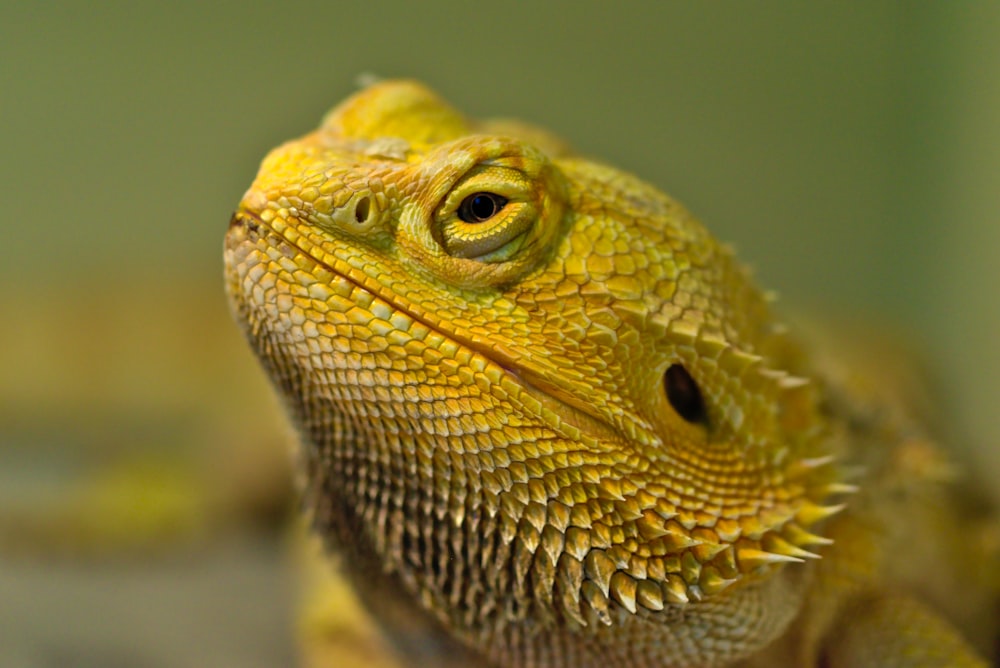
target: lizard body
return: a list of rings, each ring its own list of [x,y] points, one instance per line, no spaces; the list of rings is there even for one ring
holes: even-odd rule
[[[299,429],[304,501],[315,529],[338,555],[359,594],[413,665],[575,666],[986,665],[951,624],[986,618],[989,599],[973,579],[974,551],[950,549],[963,541],[943,478],[947,463],[902,401],[878,385],[863,385],[794,341],[738,261],[673,199],[626,173],[573,155],[562,142],[541,130],[512,122],[470,122],[418,83],[387,81],[364,90],[330,112],[318,130],[272,151],[239,206],[226,237],[227,288],[237,317]],[[860,465],[862,473],[847,481],[847,468]]]

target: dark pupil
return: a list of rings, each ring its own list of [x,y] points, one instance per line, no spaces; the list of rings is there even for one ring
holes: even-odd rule
[[[673,364],[665,373],[664,380],[667,397],[671,405],[684,420],[691,423],[707,424],[707,416],[702,396],[696,382],[681,364]]]
[[[483,222],[491,218],[503,208],[507,200],[501,196],[491,193],[477,193],[465,198],[459,208],[459,216],[464,222],[475,223]]]

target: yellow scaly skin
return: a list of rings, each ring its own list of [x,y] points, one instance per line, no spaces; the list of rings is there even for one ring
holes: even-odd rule
[[[226,237],[227,286],[233,309],[300,431],[305,507],[362,597],[412,665],[574,666],[883,665],[985,665],[938,610],[938,600],[959,599],[968,616],[986,617],[979,600],[954,591],[953,585],[974,588],[948,551],[949,504],[939,479],[947,466],[900,406],[847,388],[794,344],[742,267],[675,201],[627,173],[571,155],[559,141],[541,130],[510,122],[469,122],[416,82],[383,82],[361,92],[331,111],[318,130],[272,151],[239,206]],[[857,463],[865,471],[847,484],[844,471]]]

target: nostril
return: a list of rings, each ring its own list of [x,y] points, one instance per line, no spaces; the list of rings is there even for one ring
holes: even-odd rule
[[[378,207],[378,201],[368,193],[351,193],[350,198],[338,206],[333,207],[329,214],[329,223],[339,229],[359,234],[365,233],[380,220],[380,211]]]
[[[366,196],[358,200],[355,209],[355,219],[358,224],[362,224],[366,222],[370,213],[370,198]]]

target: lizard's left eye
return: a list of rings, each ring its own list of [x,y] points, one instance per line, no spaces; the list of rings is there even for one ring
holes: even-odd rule
[[[549,164],[526,147],[521,151],[484,160],[471,166],[453,184],[433,175],[430,182],[448,187],[434,213],[434,224],[430,229],[441,250],[453,258],[474,260],[480,263],[493,265],[515,261],[520,257],[537,259],[544,248],[537,244],[539,234],[554,232],[559,214],[550,212],[559,208],[561,191],[557,191],[541,173]]]
[[[487,190],[461,188],[453,196],[453,202],[446,201],[442,208],[442,222],[439,228],[440,242],[445,251],[454,257],[476,259],[483,262],[500,262],[510,260],[518,251],[538,217],[534,200],[515,179],[512,186],[509,182],[500,183],[506,190],[503,195]],[[491,181],[500,181],[495,177]]]
[[[466,197],[461,203],[458,209],[458,215],[461,220],[468,223],[481,223],[490,219],[502,210],[509,200],[500,195],[488,192],[479,192]]]

